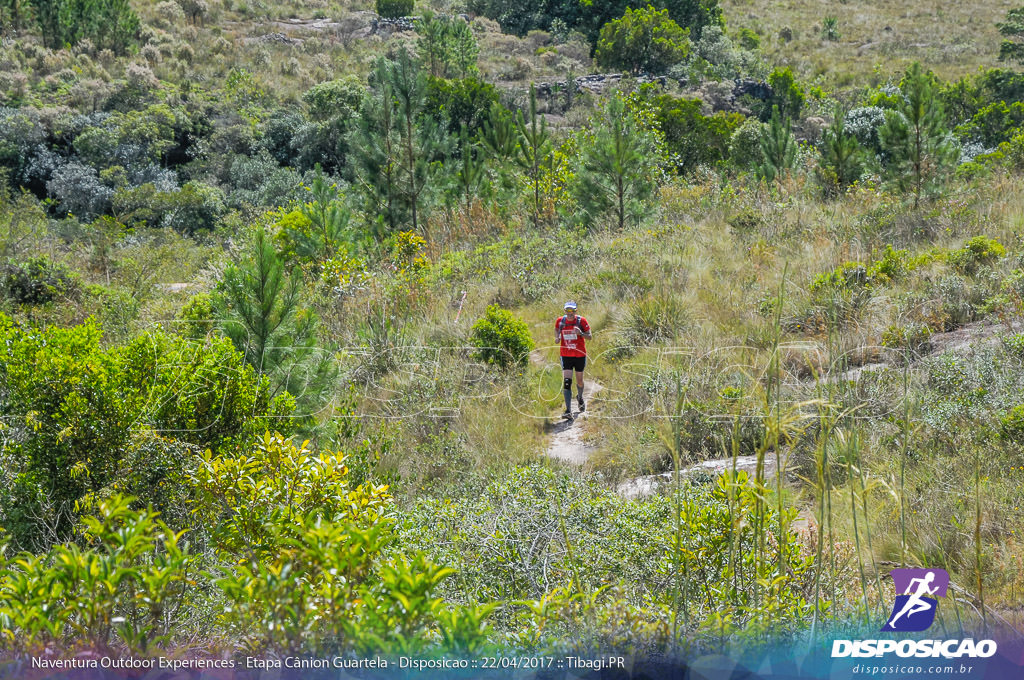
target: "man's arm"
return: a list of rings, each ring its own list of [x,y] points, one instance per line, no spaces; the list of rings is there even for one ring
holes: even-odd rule
[[[589,323],[587,323],[587,328],[588,329],[584,330],[581,324],[580,330],[583,337],[588,340],[592,339],[592,334],[590,330]]]

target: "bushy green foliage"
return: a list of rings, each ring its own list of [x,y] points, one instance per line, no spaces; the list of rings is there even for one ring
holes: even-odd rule
[[[6,558],[0,545],[0,650],[29,654],[86,648],[94,651],[109,650],[116,646],[140,656],[169,645],[177,621],[173,614],[189,599],[188,592],[196,556],[190,555],[187,542],[150,510],[130,510],[131,498],[115,494],[97,504],[94,513],[82,518],[83,547],[75,544],[56,545],[41,555],[25,553]]]
[[[736,35],[736,38],[740,45],[746,50],[755,51],[760,48],[760,36],[751,29],[745,27],[740,29]]]
[[[50,48],[62,48],[65,44],[74,45],[86,38],[99,49],[110,49],[121,54],[135,43],[140,27],[140,22],[127,0],[32,0],[32,5],[43,40]]]
[[[474,0],[469,5],[469,10],[499,21],[504,31],[523,36],[533,29],[551,30],[553,26],[564,27],[562,31],[574,29],[583,33],[592,46],[596,47],[601,29],[610,22],[619,19],[631,8],[635,10],[638,6],[624,0],[585,4],[569,0]],[[669,18],[684,29],[689,29],[691,39],[698,40],[706,27],[723,25],[723,14],[717,0],[660,0],[647,4],[658,10],[666,10]]]
[[[649,6],[645,9],[627,9],[623,16],[606,24],[601,30],[595,53],[595,57],[599,66],[620,69],[636,74],[643,72],[662,73],[672,66],[685,60],[690,50],[688,29],[683,29],[669,17],[667,9],[659,11]]]
[[[682,627],[682,606],[687,607],[690,631],[717,635],[722,624],[731,632],[747,625],[764,626],[775,624],[791,632],[807,626],[814,607],[806,601],[813,582],[813,557],[804,554],[793,533],[784,534],[782,552],[789,567],[758,604],[753,603],[755,585],[754,528],[755,490],[744,472],[734,479],[727,475],[706,486],[683,481],[680,496],[658,496],[641,503],[627,501],[597,484],[540,468],[516,469],[508,479],[494,480],[478,495],[453,502],[448,499],[423,499],[406,515],[402,541],[458,568],[466,589],[482,601],[540,599],[560,587],[586,591],[617,583],[625,599],[619,606],[641,620],[665,621],[676,612]],[[573,638],[595,635],[584,619],[558,620],[559,644],[574,648]],[[494,623],[513,634],[530,621],[506,615]],[[635,638],[614,641],[615,646],[650,643],[653,627]],[[774,549],[761,564],[764,574],[779,574]],[[780,518],[769,510],[763,527],[774,534]],[[697,585],[726,582],[739,586],[725,589],[707,588]]]
[[[381,16],[387,18],[397,18],[411,15],[414,7],[414,0],[376,0],[376,12]]]
[[[530,335],[528,326],[521,320],[516,318],[511,312],[496,305],[489,305],[485,315],[474,323],[471,332],[471,342],[478,350],[477,354],[481,360],[506,368],[518,365],[523,365],[527,362],[529,353],[534,347],[534,343]]]
[[[1020,42],[1024,36],[1024,7],[1008,10],[1005,22],[996,23],[1000,33],[1005,39],[1001,43],[998,57],[1000,61],[1007,60],[1019,62],[1024,62],[1024,45]]]
[[[845,262],[829,272],[820,275],[813,280],[810,286],[812,293],[830,288],[857,288],[870,285],[873,280],[866,266],[860,262]]]
[[[6,459],[0,505],[1,520],[19,547],[45,548],[48,541],[67,539],[77,513],[113,490],[158,490],[159,483],[182,472],[176,456],[193,446],[219,449],[244,444],[273,417],[287,428],[293,403],[289,397],[271,398],[267,381],[259,379],[225,339],[212,339],[205,346],[162,334],[142,335],[128,345],[104,351],[100,346],[101,330],[91,321],[74,328],[25,329],[0,315],[0,383],[7,397],[0,405],[0,414],[7,424],[1,453]],[[158,451],[151,446],[149,430],[159,433],[172,445],[172,450]],[[41,526],[50,526],[49,533],[40,533]]]
[[[666,149],[679,172],[689,171],[700,165],[713,165],[728,158],[730,142],[734,133],[744,122],[744,117],[739,113],[717,112],[709,116],[703,115],[703,102],[698,99],[681,99],[668,94],[659,94],[654,99],[657,121],[665,140]]]
[[[972,117],[971,121],[957,128],[958,134],[965,138],[977,140],[986,148],[994,147],[1007,141],[1020,132],[1020,128],[1024,123],[1024,102],[1012,102],[1008,104],[1002,100],[990,104],[982,108]]]
[[[189,481],[198,491],[196,510],[209,525],[216,547],[227,555],[242,555],[263,559],[273,556],[286,545],[289,531],[307,519],[331,522],[357,522],[366,529],[380,521],[390,503],[387,487],[368,484],[350,488],[345,457],[341,452],[314,452],[307,441],[297,444],[276,433],[266,432],[248,449],[224,455],[205,452]]]
[[[959,272],[969,275],[974,274],[980,266],[990,263],[1006,254],[1006,248],[996,240],[983,236],[977,236],[969,239],[961,249],[951,251],[948,255],[948,260]]]
[[[745,120],[732,134],[729,141],[729,152],[728,156],[733,166],[742,171],[749,171],[755,168],[761,161],[761,155],[760,140],[765,133],[766,125],[753,116]]]
[[[277,221],[277,241],[282,249],[281,256],[285,261],[296,264],[321,265],[339,255],[353,255],[364,245],[363,240],[357,233],[352,222],[351,212],[344,202],[338,186],[322,173],[318,172],[309,186],[305,187],[309,200],[301,204],[295,209],[281,214]]]
[[[23,262],[10,261],[0,269],[0,294],[17,304],[38,305],[76,297],[80,291],[80,285],[77,277],[64,266],[45,257],[35,257]]]
[[[1024,404],[1013,407],[1000,416],[999,423],[999,436],[1005,440],[1015,442],[1019,444],[1024,444]]]
[[[769,75],[767,81],[772,90],[772,96],[763,109],[762,120],[768,121],[772,114],[772,106],[778,106],[782,117],[792,120],[797,120],[803,107],[806,97],[802,87],[797,82],[791,68],[787,67],[776,67]]]
[[[434,78],[428,79],[426,110],[433,112],[438,119],[438,123],[446,127],[450,135],[458,135],[464,125],[469,136],[474,137],[482,131],[485,122],[490,118],[492,106],[500,106],[498,90],[491,84],[473,77],[447,80]]]

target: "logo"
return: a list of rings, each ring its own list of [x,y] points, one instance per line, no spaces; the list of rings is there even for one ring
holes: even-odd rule
[[[894,581],[897,595],[890,617],[881,631],[918,632],[928,629],[934,621],[938,605],[937,597],[945,597],[948,589],[949,581],[949,574],[943,569],[900,568],[891,570],[891,575]]]

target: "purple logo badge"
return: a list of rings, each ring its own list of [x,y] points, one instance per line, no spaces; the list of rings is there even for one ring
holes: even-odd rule
[[[895,584],[896,598],[890,618],[882,628],[882,631],[917,632],[926,630],[934,621],[938,603],[937,598],[946,596],[949,583],[949,575],[944,569],[901,568],[892,570],[891,575]]]

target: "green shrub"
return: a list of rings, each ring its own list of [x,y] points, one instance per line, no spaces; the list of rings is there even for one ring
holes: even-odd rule
[[[999,417],[999,435],[1002,439],[1020,444],[1024,444],[1024,403],[1014,407]]]
[[[515,365],[525,365],[529,352],[535,347],[527,324],[496,304],[487,307],[486,315],[473,325],[471,332],[471,343],[478,348],[477,355],[483,361],[506,368]]]
[[[891,325],[883,331],[881,345],[888,348],[907,350],[911,352],[922,352],[927,349],[932,331],[926,324],[910,324],[908,325]]]
[[[0,401],[0,417],[5,424],[5,463],[0,471],[0,525],[8,529],[17,548],[45,549],[52,540],[63,540],[71,533],[77,510],[115,489],[157,489],[178,473],[173,460],[182,451],[193,447],[218,451],[247,444],[273,420],[280,427],[289,428],[294,401],[289,397],[271,398],[267,379],[258,377],[225,337],[201,344],[162,334],[143,335],[125,347],[100,348],[101,331],[93,320],[72,328],[24,329],[0,314],[0,368],[5,398]],[[149,444],[154,430],[173,449],[156,451]],[[142,496],[142,502],[156,501]]]
[[[772,106],[778,106],[782,117],[789,120],[798,120],[806,98],[803,88],[797,83],[791,67],[776,67],[768,77],[767,81],[773,92],[771,99],[766,103],[762,111],[761,118],[765,122],[771,118]]]
[[[685,573],[695,584],[732,583],[734,588],[692,587],[688,600],[692,631],[706,623],[708,634],[717,636],[725,627],[734,632],[748,624],[771,625],[790,631],[807,627],[815,607],[804,598],[813,586],[813,560],[791,531],[783,535],[784,576],[776,576],[778,549],[767,551],[762,570],[773,575],[773,587],[754,605],[757,566],[751,556],[757,540],[754,524],[756,490],[745,472],[730,480],[725,475],[709,485],[685,484],[678,497],[656,496],[641,503],[624,500],[600,484],[539,467],[515,469],[508,477],[491,482],[481,493],[458,499],[420,499],[406,515],[400,541],[414,549],[421,549],[459,570],[460,588],[486,600],[548,599],[554,589],[567,587],[587,591],[612,585],[625,593],[619,616],[665,622],[670,620],[677,573]],[[586,646],[593,631],[585,617],[571,616],[555,622],[561,644]],[[511,608],[496,617],[495,625],[521,630],[524,623],[537,624],[536,620],[513,618]],[[764,515],[761,530],[776,535],[779,519],[773,505]],[[632,639],[613,644],[650,644],[651,639]]]
[[[737,113],[717,112],[709,116],[703,115],[703,102],[698,99],[686,99],[661,93],[654,100],[656,118],[664,136],[666,148],[679,172],[689,171],[702,164],[712,165],[728,158],[730,142],[734,133],[744,122],[744,117]]]
[[[685,60],[690,52],[689,30],[682,28],[670,18],[668,10],[659,10],[649,7],[637,9],[627,8],[623,17],[608,22],[601,30],[595,53],[595,58],[599,66],[606,68],[621,69],[633,74],[644,72],[662,73],[672,66]]]
[[[760,46],[760,36],[755,32],[748,28],[741,28],[737,34],[736,39],[742,48],[751,51],[756,51]]]
[[[5,563],[0,545],[0,649],[23,654],[68,650],[82,646],[97,650],[109,649],[116,641],[137,655],[169,642],[171,630],[180,620],[169,613],[177,611],[185,599],[189,581],[195,577],[187,544],[151,510],[132,511],[129,504],[133,499],[116,494],[98,504],[93,514],[82,519],[84,549],[74,544],[55,546],[43,555],[24,553]]]
[[[414,0],[376,0],[376,12],[381,16],[387,18],[398,18],[412,15],[414,7]]]
[[[1004,336],[1002,340],[1004,346],[1009,353],[1019,359],[1024,359],[1024,333],[1010,336]]]
[[[810,285],[810,292],[819,293],[832,289],[843,289],[854,290],[866,288],[873,282],[873,278],[869,272],[869,268],[862,262],[853,261],[844,263],[830,271],[817,276]]]
[[[77,277],[65,267],[44,257],[35,257],[23,262],[9,261],[0,272],[0,293],[17,304],[38,305],[47,303],[58,299],[73,298],[79,294],[80,288]]]
[[[976,236],[967,241],[964,248],[950,252],[948,256],[949,263],[959,272],[969,276],[975,273],[980,266],[991,263],[1006,254],[1006,248],[997,241],[984,236]]]

